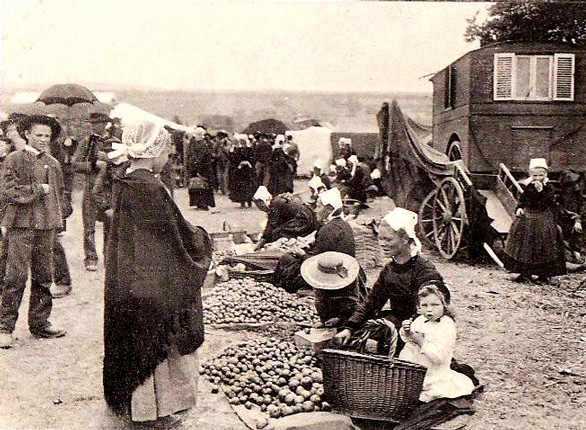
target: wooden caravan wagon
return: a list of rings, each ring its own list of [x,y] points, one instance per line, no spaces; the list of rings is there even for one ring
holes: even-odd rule
[[[513,173],[526,172],[529,160],[538,157],[546,158],[554,172],[569,168],[583,170],[586,163],[585,141],[586,137],[586,49],[558,43],[511,43],[507,42],[489,45],[466,54],[433,76],[433,147],[448,155],[451,160],[462,159],[469,170],[476,173],[495,173],[500,163],[505,163]]]
[[[381,134],[379,161],[388,178],[387,192],[395,199],[396,204],[418,211],[421,238],[435,245],[444,258],[452,258],[464,246],[476,241],[498,262],[489,236],[504,238],[512,223],[517,198],[522,191],[516,179],[526,176],[530,158],[542,157],[548,160],[553,177],[569,167],[582,172],[586,163],[586,50],[564,44],[548,43],[507,43],[486,46],[466,54],[432,77],[433,89],[433,125],[431,138],[422,138],[394,103],[392,110],[385,104],[378,117]],[[490,222],[490,233],[474,223],[483,221],[480,212],[485,212],[484,219]],[[470,205],[474,200],[483,206],[482,210]]]

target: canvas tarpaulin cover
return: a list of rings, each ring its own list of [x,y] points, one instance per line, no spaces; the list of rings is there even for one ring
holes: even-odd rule
[[[323,167],[326,168],[331,164],[333,156],[330,142],[331,128],[313,126],[303,130],[293,131],[289,131],[285,134],[293,136],[293,140],[298,146],[300,153],[300,157],[297,168],[297,174],[302,175],[310,175],[314,164],[317,160],[321,161]]]
[[[437,188],[443,178],[455,175],[456,162],[450,162],[447,156],[428,145],[431,140],[431,127],[420,124],[402,114],[398,102],[394,99],[390,106],[385,102],[377,115],[379,127],[379,143],[376,154],[377,163],[382,175],[382,182],[385,193],[393,199],[396,205],[417,212],[426,196]],[[485,205],[486,199],[473,186],[464,189],[465,203],[468,216],[467,234],[464,239],[471,255],[478,256],[482,253],[482,242],[491,243],[496,234],[490,225],[492,220],[488,215]]]
[[[420,124],[409,118],[404,116],[397,102],[394,99],[390,106],[385,103],[377,115],[379,126],[379,143],[375,156],[382,174],[384,191],[392,198],[397,205],[417,212],[422,201],[435,187],[432,179],[454,175],[454,164],[450,163],[446,155],[434,149],[425,143],[431,141],[431,127]]]

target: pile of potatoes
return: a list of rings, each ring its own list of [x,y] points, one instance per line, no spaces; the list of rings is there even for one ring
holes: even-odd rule
[[[247,324],[266,323],[294,323],[306,326],[313,326],[318,320],[312,298],[301,298],[276,287],[270,283],[257,281],[251,278],[242,278],[240,279],[231,279],[216,286],[213,291],[204,301],[204,323],[211,324],[230,324],[243,323]]]
[[[248,409],[258,408],[272,418],[278,418],[301,412],[326,411],[330,410],[330,405],[323,399],[324,395],[321,370],[317,365],[315,356],[300,350],[291,342],[271,338],[266,340],[257,340],[241,343],[234,347],[228,348],[223,354],[211,361],[203,364],[201,372],[212,384],[212,393],[223,391],[232,405],[242,405]]]

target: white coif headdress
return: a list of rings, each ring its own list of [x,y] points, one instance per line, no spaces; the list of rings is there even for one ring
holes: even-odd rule
[[[416,213],[403,208],[397,207],[386,215],[383,219],[392,229],[396,231],[403,230],[409,238],[414,239],[415,245],[411,251],[411,255],[414,256],[421,251],[421,244],[416,235],[415,228],[418,221],[418,217]]]
[[[542,168],[548,171],[548,167],[547,162],[545,158],[535,158],[530,160],[529,168],[530,170],[536,168]]]
[[[343,204],[340,192],[338,188],[332,188],[319,194],[319,199],[324,206],[330,205],[335,209],[343,208]]]
[[[122,143],[113,142],[112,145],[113,150],[107,155],[115,164],[119,164],[131,158],[157,158],[163,151],[167,147],[171,145],[171,137],[169,133],[162,124],[152,122],[147,120],[138,124],[131,124],[126,126],[123,131],[122,138]]]
[[[268,205],[272,197],[272,196],[268,190],[265,186],[259,186],[253,197],[253,200],[261,200],[267,205]]]

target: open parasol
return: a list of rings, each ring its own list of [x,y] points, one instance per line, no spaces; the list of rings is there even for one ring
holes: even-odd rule
[[[276,119],[267,119],[251,123],[250,123],[246,129],[241,132],[244,134],[253,134],[257,133],[272,134],[285,134],[285,132],[291,130],[292,127],[283,122]]]
[[[79,103],[84,103],[95,104],[99,102],[96,96],[86,87],[76,84],[57,84],[48,88],[41,93],[37,101],[42,102],[46,105],[61,104],[71,107],[72,106]]]

